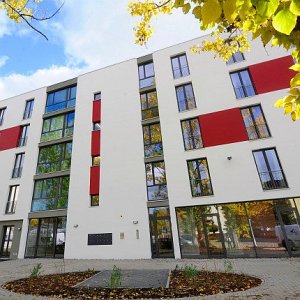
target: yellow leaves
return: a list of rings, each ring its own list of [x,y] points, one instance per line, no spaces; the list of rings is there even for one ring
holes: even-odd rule
[[[235,0],[227,0],[223,2],[223,9],[225,17],[228,21],[228,22],[232,23],[236,18],[238,16],[237,5],[237,1]]]
[[[300,71],[300,64],[295,64],[288,69],[290,69],[295,71],[298,72]]]
[[[211,0],[204,2],[204,3],[201,9],[202,20],[202,24],[205,26],[211,25],[213,23],[218,20],[221,15],[222,11],[221,5],[220,5],[219,1],[215,0]]]
[[[290,82],[290,85],[293,89],[293,87],[300,86],[300,73],[297,74],[292,78]]]

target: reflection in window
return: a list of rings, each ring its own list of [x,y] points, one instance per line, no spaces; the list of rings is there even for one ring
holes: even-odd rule
[[[94,122],[93,125],[93,131],[100,131],[101,129],[101,123],[99,122]]]
[[[24,160],[25,154],[26,153],[18,153],[15,158],[15,162],[12,174],[12,178],[17,178],[21,177],[22,173]]]
[[[75,114],[76,113],[72,112],[67,114],[66,114],[44,119],[42,132],[41,141],[42,142],[50,141],[53,140],[65,137],[73,136],[74,120]]]
[[[213,193],[210,178],[209,172],[208,165],[206,158],[200,158],[200,159],[188,161],[188,168],[190,180],[192,195],[193,196],[203,196],[212,195]]]
[[[278,158],[276,150],[273,148],[265,149],[254,151],[253,152],[254,157],[257,168],[263,189],[266,190],[284,188],[288,187],[285,176]]]
[[[69,175],[64,177],[58,177],[40,180],[36,180],[35,183],[31,211],[39,211],[59,209],[67,208],[68,204],[69,179]]]
[[[243,53],[239,51],[236,51],[236,52],[232,54],[228,61],[226,63],[227,65],[243,61],[245,60]],[[232,43],[229,41],[226,42],[230,45]],[[238,45],[239,47],[239,42]]]
[[[151,163],[148,163],[145,165],[146,169],[147,191],[149,201],[162,200],[164,200],[168,198],[167,188],[166,177],[165,166],[164,162],[155,162]]]
[[[91,206],[99,206],[99,194],[95,195],[91,195]]]
[[[253,105],[255,106],[245,107],[247,108],[242,108],[241,111],[249,139],[251,140],[269,137],[270,135],[269,130],[260,105]]]
[[[151,86],[155,85],[154,69],[153,62],[149,62],[138,66],[139,77],[140,89]]]
[[[163,150],[161,132],[161,128],[159,123],[148,125],[143,126],[144,147],[145,157],[151,157],[161,155],[163,154]]]
[[[26,101],[25,110],[24,109],[23,119],[27,119],[31,118],[32,113],[34,104],[34,100],[33,99],[31,100]]]
[[[18,197],[19,191],[19,185],[13,185],[15,186],[10,186],[9,191],[9,195],[8,200],[6,206],[5,214],[15,213],[16,205]]]
[[[185,150],[198,149],[203,147],[203,144],[200,129],[199,122],[197,118],[193,119],[192,119],[181,121],[182,132],[184,141],[184,144]]]
[[[94,101],[102,100],[101,99],[101,92],[94,94]]]
[[[196,108],[196,105],[193,90],[192,85],[191,83],[179,86],[176,87],[176,89],[177,99],[179,111],[183,111],[191,109]]]
[[[0,126],[3,124],[5,111],[6,111],[6,107],[2,108],[0,108]]]
[[[190,74],[187,59],[186,54],[182,54],[175,57],[171,58],[173,74],[174,79],[187,76]]]
[[[158,105],[157,95],[156,91],[152,91],[150,92],[144,93],[140,95],[141,106],[142,114],[142,120],[145,120],[157,117],[159,116]]]
[[[92,165],[95,166],[99,166],[100,164],[101,159],[100,156],[93,156],[92,159]]]
[[[250,79],[249,71],[247,70],[243,70],[231,73],[230,74],[230,75],[235,92],[236,96],[237,99],[242,98],[249,97],[255,95],[256,95],[251,78]]]
[[[21,126],[21,131],[20,136],[18,142],[18,147],[26,146],[27,140],[28,139],[29,127],[30,125],[28,124],[26,125]]]

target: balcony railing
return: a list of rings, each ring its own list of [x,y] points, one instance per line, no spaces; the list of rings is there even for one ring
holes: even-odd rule
[[[288,186],[284,176],[284,174],[282,170],[277,170],[279,171],[261,172],[259,174],[262,184],[262,186],[264,190],[278,189],[283,188],[287,188]]]

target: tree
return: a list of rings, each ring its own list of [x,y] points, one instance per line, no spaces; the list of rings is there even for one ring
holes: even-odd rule
[[[153,29],[151,25],[152,18],[162,14],[171,14],[173,10],[180,9],[186,14],[190,13],[200,22],[200,30],[213,29],[212,36],[215,38],[211,41],[205,40],[201,46],[194,46],[191,50],[197,53],[204,51],[213,51],[215,55],[227,61],[233,53],[239,51],[243,52],[250,49],[250,45],[248,40],[249,32],[253,39],[260,38],[264,46],[270,43],[273,46],[281,46],[287,50],[292,50],[292,55],[297,63],[290,68],[298,73],[291,80],[290,84],[291,88],[286,96],[275,103],[274,107],[284,107],[284,114],[290,114],[293,121],[300,119],[300,26],[300,0],[157,0],[142,0],[128,3],[129,10],[132,16],[138,16],[142,18],[134,29],[136,38],[135,42],[141,45],[145,44],[153,33]]]
[[[47,36],[38,29],[33,25],[33,21],[41,22],[50,19],[56,15],[62,7],[63,2],[60,7],[51,14],[50,15],[44,14],[40,17],[35,10],[36,5],[43,0],[0,0],[0,10],[5,10],[8,17],[17,23],[25,22],[29,27],[41,35],[48,40]]]

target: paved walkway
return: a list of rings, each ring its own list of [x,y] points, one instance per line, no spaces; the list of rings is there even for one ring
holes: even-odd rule
[[[43,274],[58,273],[74,271],[84,271],[88,269],[101,270],[107,270],[112,269],[114,265],[121,269],[150,269],[154,270],[173,269],[176,265],[181,266],[188,264],[193,264],[200,269],[217,270],[224,270],[224,259],[198,260],[183,260],[167,259],[145,260],[72,260],[38,259],[28,259],[26,260],[19,260],[0,262],[0,285],[8,281],[29,276],[33,267],[38,263],[42,263],[42,270]],[[246,291],[220,295],[192,298],[195,299],[211,299],[215,300],[244,299],[261,299],[265,300],[282,299],[288,300],[293,299],[300,299],[300,258],[294,258],[290,259],[235,259],[229,261],[232,263],[234,272],[248,274],[256,276],[264,280],[261,286]],[[19,299],[30,300],[44,300],[49,298],[28,296],[15,294],[0,288],[0,300],[15,300]]]

